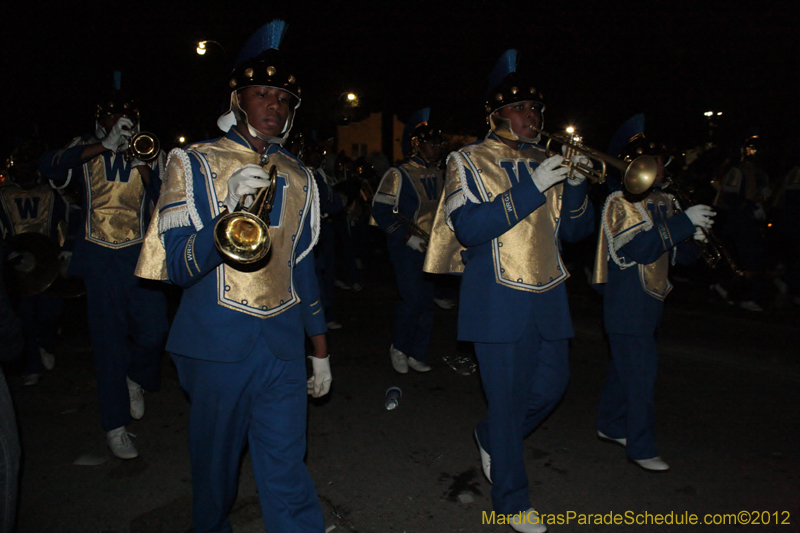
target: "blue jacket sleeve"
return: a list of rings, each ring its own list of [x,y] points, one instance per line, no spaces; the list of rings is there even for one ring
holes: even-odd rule
[[[185,227],[170,229],[163,235],[167,259],[167,269],[170,280],[175,284],[184,288],[190,287],[198,282],[206,275],[222,263],[223,257],[218,251],[214,242],[213,234],[217,219],[215,218],[198,232],[192,227]]]
[[[301,314],[304,327],[308,336],[323,334],[327,331],[327,324],[321,301],[317,275],[315,270],[314,253],[309,253],[300,262],[295,265],[293,276],[296,287],[301,300]],[[299,250],[307,250],[311,242],[311,230],[310,217],[307,216],[298,247]]]
[[[577,185],[570,185],[567,179],[564,184],[561,213],[561,223],[559,227],[559,239],[568,242],[577,242],[591,234],[594,230],[595,220],[593,204],[588,200],[588,193],[589,181],[585,180]]]
[[[626,258],[641,264],[649,264],[654,262],[664,253],[694,234],[694,226],[685,213],[679,213],[666,220],[657,221],[650,230],[641,232],[621,248],[617,253],[622,255]]]
[[[390,204],[374,201],[372,209],[372,215],[376,223],[387,235],[388,239],[399,242],[405,242],[410,234],[408,228],[394,215],[394,206]],[[396,168],[392,170],[398,174],[401,180],[400,191],[397,201],[398,212],[410,220],[414,220],[414,215],[419,205],[418,201],[413,192],[413,186],[406,178],[403,172]]]
[[[457,238],[466,247],[477,246],[502,235],[546,202],[546,196],[540,192],[531,179],[524,179],[492,200],[476,204],[469,201],[464,205],[454,210],[451,217]],[[480,197],[471,172],[469,168],[465,168],[467,185],[474,196]]]
[[[48,152],[41,157],[39,163],[39,169],[43,176],[56,183],[61,183],[67,180],[69,170],[82,164],[85,160],[80,157],[87,146],[79,144],[70,148],[55,150]]]

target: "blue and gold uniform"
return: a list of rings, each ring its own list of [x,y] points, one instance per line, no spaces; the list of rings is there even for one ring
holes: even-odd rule
[[[433,323],[434,282],[423,274],[424,253],[405,245],[412,235],[409,225],[394,214],[398,213],[425,233],[430,234],[443,183],[441,171],[435,162],[427,162],[419,153],[386,172],[381,181],[374,198],[372,214],[376,223],[387,235],[387,246],[393,266],[400,299],[397,305],[395,325],[392,346],[407,356],[424,363],[427,357]]]
[[[0,188],[0,224],[4,240],[23,233],[39,233],[48,237],[61,247],[64,245],[67,232],[67,206],[63,199],[47,184],[38,184],[29,188],[21,187],[10,183]],[[44,369],[40,350],[44,350],[49,355],[54,353],[58,322],[63,310],[63,300],[44,292],[30,296],[21,298],[18,306],[17,313],[20,319],[25,340],[24,354],[27,360],[26,374],[32,380],[25,383],[35,383]]]
[[[157,219],[152,223],[137,274],[146,278],[168,279],[185,290],[166,345],[191,400],[190,438],[194,491],[195,527],[204,531],[223,526],[236,495],[241,454],[248,438],[261,500],[278,515],[285,512],[300,500],[311,515],[272,517],[265,515],[265,521],[315,520],[316,493],[303,461],[305,450],[306,392],[304,330],[311,336],[326,332],[311,252],[317,238],[319,210],[313,177],[293,155],[274,144],[268,148],[269,164],[278,167],[275,206],[270,215],[271,251],[267,262],[254,271],[242,270],[224,262],[214,243],[213,233],[232,172],[247,163],[259,163],[259,155],[234,127],[223,138],[191,146],[185,151],[175,149],[170,156]]]
[[[610,344],[612,358],[598,412],[597,429],[604,436],[614,439],[626,439],[626,454],[633,461],[658,458],[654,435],[654,388],[657,370],[657,354],[655,335],[663,310],[663,301],[672,289],[668,274],[670,263],[694,261],[697,256],[697,249],[688,241],[695,232],[695,226],[685,213],[675,213],[672,196],[655,187],[641,200],[629,201],[623,192],[612,193],[605,202],[601,219],[603,227],[598,243],[593,284],[604,286],[604,321]]]
[[[120,152],[106,151],[88,159],[84,159],[84,150],[101,142],[94,134],[75,138],[66,148],[47,153],[40,159],[40,172],[60,189],[77,183],[83,197],[80,223],[68,274],[83,278],[87,291],[88,319],[97,377],[102,428],[109,431],[126,426],[131,420],[129,394],[126,377],[151,391],[160,388],[160,360],[168,328],[165,295],[159,287],[145,284],[133,275],[149,219],[149,211],[157,200],[161,181],[156,172],[150,172],[149,184],[145,185],[138,167],[127,161]]]
[[[284,139],[273,136],[280,127],[287,136],[300,91],[277,50],[277,43],[244,58],[230,77],[233,125],[223,116],[218,124],[226,133],[223,137],[172,151],[167,164],[165,182],[156,215],[149,229],[136,274],[145,278],[169,280],[185,289],[167,341],[181,384],[190,397],[189,444],[192,470],[194,530],[198,533],[231,532],[229,515],[237,494],[241,460],[245,447],[249,448],[263,516],[271,531],[282,533],[323,533],[324,520],[312,479],[305,465],[307,396],[305,335],[317,340],[327,330],[315,272],[313,248],[318,240],[320,209],[314,178],[301,162],[279,145]],[[267,256],[248,264],[234,263],[218,250],[214,236],[218,221],[237,203],[230,198],[250,194],[238,190],[242,170],[254,171],[264,177],[251,179],[275,185],[275,197],[268,221],[271,244]],[[277,20],[262,27],[250,40],[261,46],[263,35],[282,35],[283,23]],[[248,113],[261,113],[272,118],[268,127],[256,119],[251,123]]]
[[[484,140],[460,149],[448,158],[445,186],[434,226],[424,270],[436,273],[462,273],[458,330],[458,340],[474,341],[483,386],[488,400],[488,416],[477,425],[476,434],[482,448],[491,456],[492,501],[496,513],[522,513],[530,508],[527,477],[524,464],[523,439],[539,425],[561,399],[569,379],[568,340],[573,334],[564,282],[569,275],[559,253],[559,240],[576,241],[592,233],[593,209],[587,198],[588,183],[555,185],[541,193],[530,177],[546,156],[538,146],[521,142],[516,150],[504,143],[492,132]]]

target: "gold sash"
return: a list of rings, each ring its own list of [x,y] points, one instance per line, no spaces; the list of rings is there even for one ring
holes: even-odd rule
[[[466,249],[458,244],[449,217],[451,212],[468,202],[477,203],[491,201],[514,185],[506,171],[500,166],[501,162],[517,169],[524,165],[529,170],[546,158],[539,148],[527,147],[519,152],[496,140],[488,139],[480,143],[468,146],[448,157],[445,187],[437,212],[424,270],[433,273],[463,273],[460,252]],[[557,237],[560,220],[563,184],[558,184],[545,191],[546,202],[491,243],[496,282],[514,289],[542,293],[560,284],[569,276],[560,256]],[[465,169],[469,170],[478,188],[477,196],[467,188]],[[521,174],[518,179],[530,179],[527,175]]]
[[[254,270],[242,270],[236,265],[224,263],[216,268],[218,305],[263,318],[277,314],[300,302],[295,288],[292,273],[296,255],[298,262],[310,251],[316,238],[315,230],[308,250],[296,250],[306,217],[312,216],[312,226],[316,227],[318,216],[311,214],[318,209],[314,179],[298,161],[280,152],[271,153],[268,165],[277,167],[278,191],[270,222],[271,249],[265,263]],[[170,228],[191,225],[198,231],[202,228],[199,212],[210,212],[212,217],[218,216],[227,192],[227,181],[235,170],[247,164],[258,164],[260,154],[225,137],[213,142],[195,145],[186,152],[174,150],[170,155],[157,213],[150,225],[136,271],[136,276],[154,279],[166,279],[166,256],[160,236]],[[200,175],[191,176],[187,181],[186,171],[192,172],[188,157],[200,163]],[[204,187],[207,205],[197,205],[194,189]]]
[[[650,214],[649,207],[659,211],[663,208],[667,218],[673,216],[674,210],[671,196],[659,190],[654,190],[641,202],[632,203],[626,200],[622,192],[612,193],[605,202],[602,217],[602,231],[598,240],[592,284],[603,284],[608,282],[608,261],[613,261],[622,269],[637,266],[642,288],[645,292],[658,299],[663,300],[673,288],[668,278],[670,252],[665,252],[653,263],[642,265],[619,256],[617,252],[641,232],[653,229],[654,225]],[[673,248],[673,263],[676,250]]]
[[[113,248],[120,248],[139,243],[143,239],[145,207],[144,205],[145,191],[141,177],[137,168],[130,169],[128,182],[117,181],[116,176],[110,181],[106,175],[106,165],[103,157],[96,157],[84,163],[84,172],[87,177],[88,199],[90,207],[87,214],[85,231],[86,239],[102,246]],[[111,159],[122,158],[122,154],[113,154]]]
[[[63,246],[66,236],[66,220],[58,221],[57,229],[58,235],[51,235],[52,222],[54,203],[56,198],[53,190],[48,184],[40,184],[30,189],[24,189],[14,186],[7,186],[0,189],[0,199],[13,227],[13,233],[18,234],[28,232],[40,233],[56,239],[60,246]]]

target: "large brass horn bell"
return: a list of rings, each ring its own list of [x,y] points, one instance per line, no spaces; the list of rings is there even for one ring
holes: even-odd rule
[[[557,153],[550,150],[550,145],[553,140],[566,147],[562,165],[570,167],[568,177],[572,177],[578,174],[595,183],[604,183],[606,178],[606,170],[609,165],[621,171],[625,189],[632,194],[640,194],[648,190],[655,182],[658,171],[658,163],[655,157],[647,155],[642,155],[629,162],[616,158],[583,145],[572,142],[570,137],[550,134],[532,126],[532,130],[548,140],[545,145],[545,152],[548,158]],[[583,155],[600,163],[598,168],[571,161],[571,156],[577,154]]]
[[[141,161],[148,162],[157,158],[160,150],[160,143],[158,139],[153,133],[147,132],[141,132],[131,137],[128,144],[128,148],[123,151],[124,160],[129,162],[138,159]]]
[[[266,257],[270,249],[271,241],[269,230],[269,216],[274,202],[277,185],[277,167],[273,164],[269,171],[270,185],[261,189],[256,195],[252,205],[248,208],[243,208],[244,196],[239,202],[234,211],[221,216],[214,229],[214,238],[217,249],[228,259],[239,264],[249,264],[257,262]]]

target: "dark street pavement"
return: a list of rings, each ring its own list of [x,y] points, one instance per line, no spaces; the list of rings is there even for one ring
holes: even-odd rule
[[[572,379],[563,403],[526,442],[532,504],[541,513],[575,516],[568,524],[550,526],[552,532],[800,531],[800,307],[781,301],[760,315],[726,305],[710,291],[700,266],[694,281],[678,284],[668,300],[659,342],[660,368],[656,402],[657,440],[662,457],[673,467],[669,473],[652,474],[626,461],[623,448],[596,440],[594,420],[609,355],[602,331],[602,300],[588,287],[579,266],[568,281],[576,334],[571,346]],[[329,333],[334,381],[331,395],[309,403],[307,463],[317,487],[329,532],[511,532],[507,525],[482,525],[483,512],[491,512],[490,486],[483,476],[471,431],[486,409],[478,375],[458,376],[441,358],[470,348],[455,343],[456,310],[436,309],[434,337],[429,358],[433,372],[396,375],[388,358],[396,298],[390,266],[382,255],[368,261],[360,293],[336,289],[342,329]],[[164,356],[162,390],[146,394],[147,410],[144,419],[129,426],[141,457],[125,462],[110,456],[100,426],[83,299],[69,300],[54,371],[48,372],[37,387],[22,387],[22,374],[10,369],[8,379],[19,418],[24,455],[19,522],[19,532],[184,533],[191,527],[191,486],[186,429],[189,407],[169,358]],[[695,515],[740,513],[770,524],[746,526],[579,524],[578,515]],[[264,531],[248,457],[244,459],[238,500],[232,515],[236,533]],[[396,410],[384,410],[384,392],[395,384],[404,392]]]

